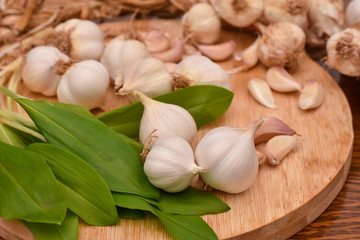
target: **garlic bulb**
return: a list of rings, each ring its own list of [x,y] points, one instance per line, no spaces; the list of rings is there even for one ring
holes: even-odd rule
[[[122,86],[125,73],[136,61],[140,59],[144,59],[151,56],[146,47],[142,42],[135,40],[125,40],[122,36],[118,36],[110,41],[106,46],[103,54],[101,57],[100,62],[105,66],[109,73],[111,78],[115,81],[115,88],[118,88]]]
[[[347,28],[345,30],[335,34],[329,38],[326,45],[327,57],[326,63],[330,68],[334,68],[344,75],[351,76],[360,76],[360,54],[359,56],[360,48],[360,30],[353,28]]]
[[[91,21],[87,20],[74,19],[70,19],[65,22],[58,25],[55,29],[56,34],[60,37],[65,35],[69,36],[70,43],[66,48],[70,47],[70,49],[65,49],[64,48],[64,52],[68,52],[71,57],[82,60],[87,59],[91,59],[98,60],[101,56],[103,52],[104,46],[104,36],[101,30],[97,24]],[[64,42],[60,42],[61,45],[64,46]]]
[[[178,136],[166,136],[158,139],[154,144],[151,150],[147,155],[144,165],[144,171],[151,183],[155,186],[169,192],[178,192],[187,188],[191,183],[195,175],[200,172],[204,172],[205,169],[196,165],[194,159],[194,154],[191,145],[184,139]]]
[[[163,94],[168,93],[172,91],[172,76],[168,72],[163,62],[155,58],[147,58],[139,60],[133,64],[125,76],[124,81],[122,86],[118,92],[121,95],[125,95],[137,90],[152,98],[153,97]]]
[[[46,96],[55,96],[56,92],[60,79],[61,75],[57,73],[57,69],[63,64],[70,61],[69,57],[61,52],[57,48],[50,46],[39,46],[30,50],[26,57],[26,62],[22,70],[22,76],[24,83],[28,89],[34,92],[38,92]]]
[[[57,96],[60,102],[72,104],[85,106],[89,109],[93,109],[102,106],[104,102],[107,89],[109,85],[109,75],[106,69],[100,62],[93,60],[86,60],[73,64],[65,73],[62,77],[59,85],[57,89]]]
[[[215,63],[208,58],[204,56],[198,55],[194,55],[187,57],[178,64],[176,69],[173,75],[174,79],[174,88],[180,88],[193,85],[214,85],[230,89],[230,82],[228,73],[219,65]]]
[[[193,38],[195,42],[202,44],[210,44],[214,43],[219,39],[221,31],[221,25],[220,18],[216,14],[212,6],[206,3],[197,3],[190,8],[183,16],[181,21],[183,29],[185,36],[192,34],[192,38]]]
[[[216,11],[221,17],[223,19],[228,23],[234,26],[239,27],[245,27],[250,25],[256,21],[262,14],[264,6],[263,0],[211,0],[211,3]]]
[[[310,8],[309,11],[308,16],[310,24],[309,28],[305,30],[306,34],[306,40],[309,45],[315,47],[324,46],[329,37],[336,33],[341,31],[344,27],[345,21],[344,9],[344,5],[343,0],[313,0],[308,3]]]
[[[307,15],[309,9],[308,5],[308,1],[300,0],[264,0],[264,16],[266,20],[270,23],[286,22],[290,22],[295,24],[305,30],[308,26],[308,22]]]
[[[137,95],[144,106],[144,110],[141,121],[140,126],[139,134],[140,142],[145,145],[146,139],[155,129],[156,131],[155,135],[159,137],[168,136],[179,136],[183,138],[190,143],[192,142],[196,134],[197,130],[195,121],[189,112],[185,109],[177,105],[160,102],[152,99],[140,92],[136,91],[133,93]],[[149,144],[148,148],[150,149],[153,143],[157,141],[156,139]]]
[[[272,24],[262,30],[262,36],[259,45],[258,52],[260,61],[267,67],[280,66],[286,68],[295,68],[304,56],[305,38],[305,34],[303,30],[296,25],[292,23],[285,22],[283,23],[278,23]]]
[[[348,3],[348,4],[345,11],[346,20],[348,24],[348,25],[352,25],[360,22],[360,0],[353,0]]]
[[[250,124],[246,129],[231,127],[219,127],[212,130],[205,135],[200,141],[195,150],[195,160],[198,165],[208,170],[204,173],[200,173],[200,175],[205,182],[212,187],[219,190],[230,193],[239,193],[244,191],[249,188],[256,178],[258,171],[258,160],[254,142],[254,133],[264,121],[262,120]]]

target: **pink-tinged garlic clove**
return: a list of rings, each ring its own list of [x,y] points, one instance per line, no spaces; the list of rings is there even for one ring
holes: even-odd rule
[[[286,123],[279,119],[275,117],[263,117],[264,122],[263,123],[257,130],[255,133],[254,138],[254,142],[255,144],[264,143],[266,142],[275,136],[280,135],[292,135],[296,134],[296,132],[286,124]]]
[[[201,53],[209,58],[214,61],[222,61],[230,58],[233,54],[236,46],[235,41],[231,40],[226,42],[218,44],[210,45],[199,44],[197,47]]]
[[[244,66],[244,69],[249,69],[255,66],[257,63],[259,59],[258,56],[258,48],[260,40],[260,37],[258,37],[251,45],[242,51],[234,54],[234,59],[238,65]]]
[[[177,67],[177,64],[175,63],[169,62],[165,62],[167,63],[164,63],[166,70],[170,73],[174,73]]]
[[[300,91],[301,87],[300,83],[295,80],[283,67],[276,66],[268,69],[266,75],[266,80],[271,88],[272,89],[279,92],[287,92]]]
[[[264,153],[266,156],[269,163],[273,165],[278,165],[294,148],[298,142],[300,138],[299,136],[295,135],[291,136],[285,135],[279,135],[270,139],[266,144],[265,148]]]
[[[323,102],[325,97],[325,91],[323,87],[320,83],[320,82],[314,79],[311,79],[306,82],[302,90],[298,100],[298,106],[303,110],[315,109],[316,108],[320,106]]]
[[[261,79],[256,78],[252,79],[248,82],[248,88],[253,97],[261,104],[267,107],[272,109],[276,108],[274,99],[270,88],[267,82]]]
[[[146,46],[146,47],[150,53],[154,53],[161,52],[168,50],[171,46],[171,42],[169,37],[168,36],[163,30],[156,29],[148,32],[139,32],[138,35],[140,39]]]
[[[171,62],[175,63],[180,62],[184,53],[185,46],[184,41],[177,41],[171,48],[167,50],[162,52],[152,53],[152,56],[164,62]]]

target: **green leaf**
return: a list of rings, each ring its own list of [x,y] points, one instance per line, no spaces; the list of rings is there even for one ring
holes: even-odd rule
[[[84,161],[75,155],[59,147],[49,144],[43,144],[40,143],[28,145],[28,149],[43,155],[47,163],[53,172],[62,190],[69,209],[75,213],[87,223],[91,225],[111,225],[117,223],[119,219],[116,207],[110,191],[102,177],[91,167]]]
[[[188,110],[193,117],[196,123],[198,128],[219,118],[226,112],[230,105],[233,97],[233,93],[225,88],[208,85],[197,85],[180,89],[170,93],[156,97],[155,99],[162,102],[178,105]],[[105,113],[98,116],[98,119],[102,121],[107,125],[116,131],[132,138],[137,138],[139,134],[139,128],[144,106],[139,102],[135,102],[124,106]]]
[[[145,200],[137,196],[128,194],[112,193],[116,204],[121,207],[133,209],[139,209],[150,212],[157,216],[164,225],[169,232],[175,239],[182,240],[205,240],[203,239],[209,240],[218,239],[215,233],[210,227],[200,216],[196,215],[181,215],[165,213],[160,210],[156,207],[152,205]]]
[[[29,229],[37,240],[78,240],[78,235],[79,223],[78,216],[70,211],[68,211],[64,220],[60,225],[54,224],[38,223],[28,222],[24,222]]]
[[[153,186],[149,182],[143,170],[143,166],[139,156],[123,137],[113,131],[103,123],[95,118],[73,112],[65,108],[58,107],[45,101],[35,101],[15,95],[15,99],[24,109],[37,126],[48,142],[66,149],[77,155],[84,160],[96,170],[104,179],[112,191],[135,194],[149,198],[155,199],[159,199],[159,191]],[[4,87],[0,86],[0,91],[7,94],[9,90]],[[11,97],[15,94],[9,94]]]
[[[118,211],[118,214],[120,218],[137,219],[143,219],[145,218],[145,214],[144,211],[135,209],[131,209],[119,207],[117,207]]]
[[[224,202],[216,196],[208,192],[193,188],[194,187],[189,187],[183,191],[176,193],[169,193],[162,191],[160,201],[156,201],[146,200],[150,203],[157,206],[161,210],[166,213],[187,215],[198,215],[213,214],[223,212],[230,210],[230,207]]]
[[[26,150],[22,148],[16,147],[0,142],[0,197],[0,216],[8,220],[13,219],[22,219],[27,221],[36,222],[53,223],[60,224],[64,218],[66,213],[66,204],[64,200],[55,178],[51,170],[44,161],[42,155]]]
[[[23,147],[27,146],[25,144],[13,130],[9,127],[5,125],[1,124],[0,125],[0,141],[8,144],[14,146],[19,147]]]

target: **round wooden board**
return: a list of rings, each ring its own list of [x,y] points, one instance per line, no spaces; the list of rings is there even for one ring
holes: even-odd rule
[[[194,149],[201,137],[210,130],[219,126],[232,126],[245,127],[252,121],[262,116],[273,116],[281,119],[295,129],[297,133],[301,135],[301,140],[293,151],[276,167],[266,164],[261,165],[255,182],[248,190],[239,194],[228,194],[218,191],[213,192],[230,206],[231,210],[225,213],[203,216],[204,220],[212,227],[220,239],[286,239],[304,228],[316,218],[329,206],[341,189],[347,177],[352,157],[353,133],[351,112],[346,97],[332,77],[314,61],[306,57],[297,70],[290,73],[302,84],[307,80],[313,78],[321,82],[326,90],[325,102],[317,109],[309,111],[303,111],[297,105],[298,93],[273,93],[276,104],[276,109],[268,109],[257,103],[247,90],[247,82],[252,78],[265,78],[266,68],[260,63],[254,68],[247,72],[238,73],[231,76],[231,90],[235,93],[233,101],[227,113],[217,121],[199,129],[197,136],[193,144]],[[79,233],[79,240],[116,239],[172,239],[161,223],[155,217],[147,216],[145,220],[134,220],[122,219],[117,226],[95,227],[81,223]],[[164,29],[174,39],[181,37],[181,26],[178,20],[152,20],[150,21],[136,21],[131,24],[132,29],[148,29],[157,28]],[[244,31],[224,31],[221,41],[232,39],[236,42],[238,50],[245,49],[257,36]],[[129,22],[113,22],[100,25],[107,34],[116,35],[130,30]],[[116,96],[110,88],[104,109],[109,110],[128,103],[127,97]],[[20,94],[35,98],[45,98],[37,94],[32,93],[20,85]],[[227,71],[234,68],[232,61],[220,62]],[[0,232],[6,232],[6,223],[0,221]]]

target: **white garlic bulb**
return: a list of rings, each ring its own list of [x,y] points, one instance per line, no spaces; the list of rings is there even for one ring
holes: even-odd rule
[[[144,171],[151,183],[155,186],[169,192],[178,192],[187,188],[191,183],[197,173],[206,171],[205,169],[195,164],[193,151],[191,145],[184,139],[178,136],[166,136],[158,139],[154,144],[151,150],[147,155],[144,165]]]
[[[144,59],[151,56],[146,47],[142,42],[135,40],[125,40],[123,36],[118,36],[110,41],[106,46],[103,54],[101,57],[100,62],[105,66],[109,73],[111,78],[114,80],[115,86],[117,89],[123,85],[123,80],[125,73],[134,63],[140,59]]]
[[[122,86],[118,92],[121,95],[125,95],[130,93],[136,90],[141,92],[151,98],[163,94],[171,92],[173,90],[172,85],[172,76],[168,72],[163,62],[155,58],[144,58],[146,59],[141,59],[134,63],[130,68],[125,76],[124,81]]]
[[[93,60],[86,60],[73,64],[65,73],[62,77],[59,85],[57,89],[57,96],[60,102],[72,104],[85,106],[89,109],[93,109],[98,107],[102,107],[104,102],[107,89],[109,85],[110,80],[109,75],[106,69],[100,62]]]
[[[360,0],[353,0],[348,3],[348,4],[345,11],[346,20],[348,25],[352,25],[360,22]]]
[[[134,93],[139,97],[141,101],[144,106],[144,110],[141,121],[140,126],[139,134],[140,142],[145,145],[146,140],[149,135],[156,129],[155,135],[158,137],[169,136],[175,135],[183,138],[190,143],[192,142],[195,136],[197,131],[197,127],[195,121],[189,112],[185,109],[177,105],[160,102],[152,99],[140,92],[136,91]],[[148,147],[150,149],[153,143],[157,141],[155,137]]]
[[[205,135],[200,141],[195,150],[195,160],[197,165],[202,167],[208,170],[204,173],[199,174],[205,182],[212,187],[219,190],[230,193],[239,193],[244,191],[249,188],[256,178],[258,171],[258,159],[254,143],[254,134],[264,120],[262,120],[250,124],[247,129],[231,127],[219,127],[212,130]]]
[[[87,20],[74,19],[70,19],[65,22],[56,26],[55,31],[60,35],[70,35],[70,49],[66,49],[65,52],[69,52],[70,56],[76,59],[84,60],[85,59],[91,59],[98,60],[101,56],[103,52],[104,46],[104,37],[103,33],[97,24],[91,21]]]
[[[183,16],[181,21],[182,23],[183,29],[185,36],[192,34],[192,38],[198,43],[205,44],[210,44],[214,43],[219,39],[221,31],[221,24],[220,19],[215,12],[211,5],[204,3],[197,3],[190,8]]]
[[[187,57],[178,64],[174,73],[173,72],[174,82],[174,88],[180,88],[193,85],[214,85],[230,89],[230,83],[229,74],[219,65],[208,58],[204,56],[198,55],[193,55]]]
[[[230,0],[211,0],[211,3],[216,11],[221,17],[223,19],[228,23],[234,26],[239,27],[245,27],[250,25],[256,21],[262,14],[264,6],[263,0],[236,0],[238,1]]]
[[[34,92],[38,92],[46,96],[55,96],[56,92],[60,79],[61,75],[57,72],[57,68],[61,67],[61,65],[66,63],[70,61],[69,57],[61,52],[57,48],[50,46],[39,46],[30,50],[26,57],[26,62],[22,70],[22,76],[24,83],[28,89]]]

